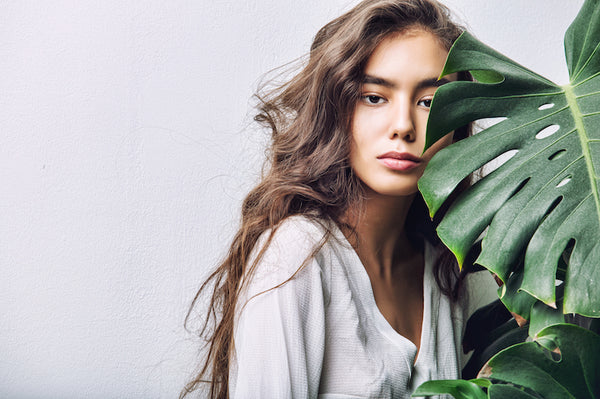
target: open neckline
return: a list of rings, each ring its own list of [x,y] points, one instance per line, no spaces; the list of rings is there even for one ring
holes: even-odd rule
[[[423,314],[421,322],[421,326],[420,343],[419,347],[412,341],[395,330],[390,323],[381,312],[376,302],[372,285],[366,269],[360,258],[341,230],[336,225],[336,237],[344,245],[348,247],[355,259],[346,265],[350,272],[355,275],[355,283],[359,285],[360,291],[365,293],[363,298],[365,307],[369,312],[376,328],[381,333],[395,346],[405,350],[407,346],[414,355],[412,364],[407,358],[407,362],[411,369],[416,367],[420,363],[421,355],[428,343],[429,336],[429,332],[426,326],[431,324],[430,281],[429,277],[431,264],[429,260],[430,254],[430,245],[425,240],[423,257],[424,261],[423,278]]]

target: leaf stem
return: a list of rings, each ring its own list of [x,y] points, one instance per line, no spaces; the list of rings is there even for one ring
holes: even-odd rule
[[[580,138],[582,152],[585,158],[589,176],[591,189],[595,202],[598,220],[600,221],[600,199],[598,193],[598,187],[596,178],[596,174],[594,169],[589,145],[590,139],[587,135],[583,121],[584,116],[579,108],[577,101],[572,85],[568,84],[563,86],[566,98],[568,103]]]

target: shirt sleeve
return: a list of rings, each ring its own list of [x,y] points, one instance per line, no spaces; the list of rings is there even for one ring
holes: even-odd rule
[[[243,297],[238,304],[238,318],[234,327],[234,346],[229,385],[231,398],[317,398],[324,354],[326,290],[322,270],[317,257],[310,257],[315,243],[314,238],[291,229],[284,229],[276,233],[260,261]]]

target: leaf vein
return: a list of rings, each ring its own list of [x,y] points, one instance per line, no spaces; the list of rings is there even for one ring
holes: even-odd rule
[[[579,99],[591,96],[600,94],[600,91],[596,91],[596,92],[587,93],[575,96],[576,99]]]
[[[583,123],[583,117],[577,103],[577,101],[574,97],[573,87],[569,85],[564,86],[567,101],[571,109],[572,116],[576,126],[579,135],[581,148],[585,157],[590,183],[590,187],[595,200],[596,210],[596,217],[600,222],[600,199],[598,195],[598,185],[595,176],[595,172],[590,151],[589,143],[589,139]]]
[[[600,71],[596,73],[587,78],[582,81],[577,83],[577,84],[571,86],[574,88],[579,86],[596,77],[600,75]],[[572,81],[574,80],[573,78]]]
[[[581,208],[588,199],[593,196],[591,193],[585,197],[572,209],[571,209],[565,217],[561,225],[570,225],[570,224],[566,222],[576,213],[579,208]],[[558,234],[560,230],[560,228],[559,228],[555,230],[555,231],[550,248],[553,248],[556,244]],[[550,251],[546,251],[546,258],[550,255]],[[566,273],[566,268],[565,271]]]
[[[592,52],[589,56],[584,64],[579,70],[576,75],[572,80],[576,80],[579,76],[585,69],[590,62],[593,57],[600,47],[600,43],[598,43]],[[584,43],[582,46],[584,49],[589,40],[590,36],[588,33],[591,28],[591,23],[589,27],[588,25],[588,32],[586,32],[586,35]]]
[[[559,172],[555,173],[553,177],[536,192],[519,211],[515,216],[509,226],[505,231],[503,238],[508,234],[511,227],[517,222],[521,221],[521,216],[526,210],[528,214],[529,212],[527,206],[533,202],[537,201],[533,201],[542,194],[544,190],[551,184],[552,180],[558,176],[563,173],[570,167],[578,161],[585,157],[581,155],[563,168]],[[536,153],[535,155],[523,160],[522,164],[527,162],[549,147],[549,145]]]
[[[528,365],[528,367],[523,366],[519,370],[531,369],[536,370],[536,372],[546,377],[544,380],[553,382],[553,386],[557,387],[562,389],[561,394],[563,393],[567,394],[569,398],[577,399],[570,393],[566,389],[557,378],[548,371],[542,368],[536,363],[511,354],[505,356],[506,364],[523,363]],[[493,371],[491,377],[503,381],[502,376],[494,376]],[[514,381],[505,381],[510,383],[514,383]],[[541,347],[541,345],[536,342],[537,345]],[[511,358],[515,358],[515,360],[511,361]],[[533,388],[530,385],[529,388]],[[493,370],[494,365],[492,365]]]
[[[472,97],[470,98],[477,99],[501,99],[524,98],[541,97],[558,95],[566,93],[564,91],[563,89],[563,91],[547,93],[524,94],[520,94],[503,96],[491,97],[492,96],[486,97]]]

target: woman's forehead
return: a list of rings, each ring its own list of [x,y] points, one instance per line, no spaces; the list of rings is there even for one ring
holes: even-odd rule
[[[448,53],[434,34],[421,30],[391,35],[385,38],[375,49],[369,58],[364,71],[365,75],[383,79],[390,84],[399,84],[398,80],[407,79],[416,79],[421,80],[433,78],[437,79],[443,68]]]

